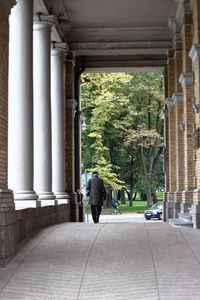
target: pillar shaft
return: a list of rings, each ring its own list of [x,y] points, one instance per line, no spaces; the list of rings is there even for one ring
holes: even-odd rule
[[[183,96],[181,93],[180,96],[177,96],[176,103],[176,152],[177,162],[176,172],[177,170],[176,177],[177,175],[176,189],[178,192],[183,191],[185,188],[184,182],[185,178],[184,165],[184,136],[185,124],[183,121]]]
[[[75,192],[75,182],[74,161],[74,124],[75,110],[74,79],[74,65],[73,61],[67,61],[65,67],[66,72],[65,73],[65,128],[65,144],[66,150],[65,154],[66,166],[65,174],[66,178],[66,191],[70,194]]]
[[[180,203],[182,199],[181,195],[182,195],[181,191],[184,190],[184,163],[183,165],[184,157],[184,128],[185,124],[183,122],[183,103],[182,86],[179,80],[182,73],[182,67],[183,69],[182,62],[183,64],[182,55],[182,42],[180,36],[179,30],[177,28],[176,31],[174,38],[174,46],[175,50],[174,55],[174,77],[175,75],[174,81],[175,79],[174,92],[173,96],[175,103],[175,110],[176,144],[176,154],[175,152],[176,158],[176,192],[177,190],[176,197],[176,201]],[[177,23],[175,27],[178,27]]]
[[[81,192],[81,110],[80,89],[80,81],[81,71],[78,67],[75,72],[75,97],[77,104],[76,108],[75,121],[75,190],[77,194],[77,198],[79,206],[79,222],[84,221],[84,213],[83,200],[82,202],[83,196]]]
[[[51,139],[51,111],[50,88],[50,42],[51,24],[47,22],[35,22],[34,25],[34,56],[33,60],[34,62],[33,66],[34,84],[34,156],[34,187],[40,200],[53,200],[55,197],[52,192],[52,162]],[[50,203],[54,204],[55,203],[50,201]]]
[[[169,189],[171,192],[175,192],[177,184],[176,183],[177,178],[176,177],[176,140],[176,128],[175,124],[176,118],[176,111],[174,102],[168,106],[169,112],[169,170],[170,178]]]
[[[52,49],[51,52],[51,109],[52,131],[52,190],[57,200],[62,201],[59,199],[67,200],[67,195],[65,192],[65,179],[64,156],[64,90],[63,65],[64,51],[59,49]]]
[[[183,90],[184,112],[184,121],[185,125],[184,138],[184,143],[185,147],[184,151],[185,155],[184,161],[185,171],[185,190],[193,190],[195,187],[194,179],[195,175],[195,164],[194,157],[195,143],[194,128],[194,124],[195,118],[193,105],[194,89],[191,74],[192,76],[192,62],[190,56],[189,58],[189,54],[192,44],[192,14],[186,14],[183,19],[182,31],[183,45],[183,77],[190,76],[190,80],[184,80],[182,84],[183,84]],[[192,197],[191,197],[185,199],[185,202],[192,202]]]
[[[78,221],[78,213],[77,196],[75,192],[75,136],[74,132],[75,120],[74,121],[75,113],[75,107],[76,105],[74,89],[74,64],[73,60],[67,60],[65,67],[65,176],[66,180],[65,184],[65,188],[70,198],[70,205],[71,221]]]
[[[23,1],[19,1],[15,7],[11,10],[10,21],[9,59],[9,130],[8,153],[8,180],[9,188],[13,189],[14,193],[14,198],[17,200],[32,200],[37,198],[33,190],[33,91],[32,68],[33,53],[32,52],[32,42],[33,36],[32,32],[33,26],[33,0],[25,0]]]
[[[168,62],[168,96],[170,100],[168,102],[168,108],[169,116],[168,114],[169,126],[168,128],[169,132],[169,179],[169,191],[171,192],[175,192],[176,190],[176,155],[173,154],[176,153],[176,131],[175,122],[176,114],[174,102],[171,98],[174,92],[175,88],[175,74],[174,69],[175,71],[174,58],[174,51],[170,51],[169,53]]]

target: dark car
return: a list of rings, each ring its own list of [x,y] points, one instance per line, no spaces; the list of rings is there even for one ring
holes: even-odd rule
[[[152,218],[159,218],[157,219],[162,220],[162,216],[163,204],[162,202],[157,202],[148,209],[145,211],[144,216],[147,220],[150,220]]]

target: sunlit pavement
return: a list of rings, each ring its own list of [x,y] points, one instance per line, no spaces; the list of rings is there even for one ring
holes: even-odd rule
[[[144,218],[144,214],[138,213],[134,213],[118,214],[106,214],[102,213],[100,217],[100,223],[148,223],[163,222],[159,220],[155,218],[156,219],[147,220]],[[92,223],[93,223],[92,217],[91,214],[87,214],[86,212],[85,217],[85,222]]]

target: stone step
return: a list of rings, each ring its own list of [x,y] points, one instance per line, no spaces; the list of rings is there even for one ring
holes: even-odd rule
[[[184,226],[193,227],[193,225],[192,220],[184,221],[185,220],[178,218],[174,218],[176,219],[169,219],[169,224],[171,224],[173,226]]]
[[[178,218],[182,220],[183,222],[187,223],[191,223],[192,221],[192,215],[189,213],[179,213],[178,216]]]

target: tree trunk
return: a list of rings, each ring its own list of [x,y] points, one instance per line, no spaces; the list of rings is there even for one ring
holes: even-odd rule
[[[106,200],[104,202],[104,208],[111,208],[112,207],[111,203],[112,199],[112,189],[109,189],[106,193]]]
[[[137,192],[135,192],[133,197],[133,201],[135,201],[137,194]]]
[[[121,204],[126,204],[125,197],[125,193],[124,189],[122,190],[120,190],[118,191],[117,200],[121,201]]]
[[[125,190],[128,196],[129,206],[132,206],[132,203],[131,194],[126,188]]]
[[[147,204],[149,208],[152,204],[152,197],[151,182],[151,178],[147,178],[150,177],[148,173],[146,178],[147,180]]]

